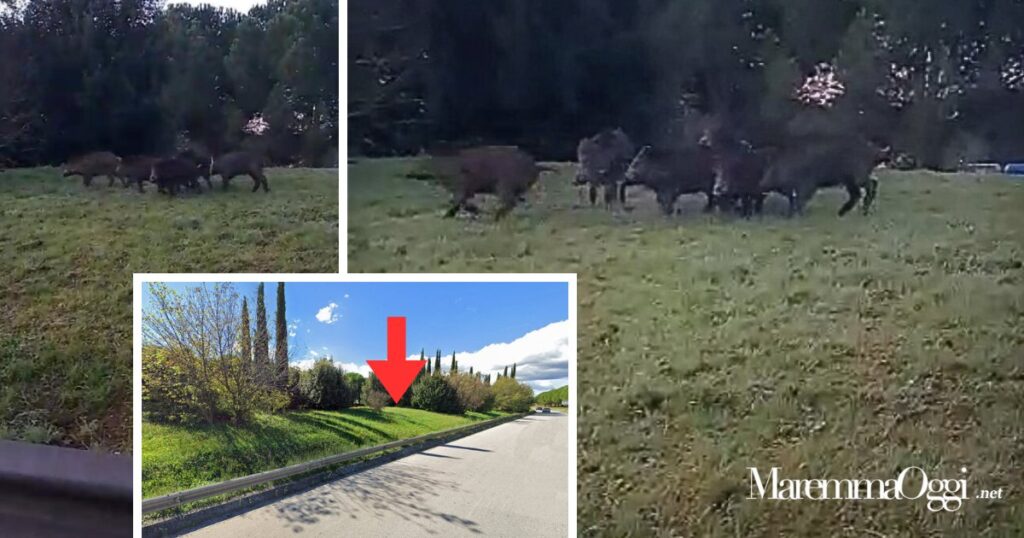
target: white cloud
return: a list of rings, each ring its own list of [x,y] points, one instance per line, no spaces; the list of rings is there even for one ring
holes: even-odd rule
[[[524,335],[510,342],[504,343],[495,343],[473,352],[455,352],[460,371],[467,371],[471,365],[475,372],[492,373],[492,379],[502,372],[507,365],[511,371],[512,364],[516,363],[516,380],[526,383],[539,392],[568,384],[570,351],[569,340],[572,328],[567,320],[553,323]],[[450,366],[451,354],[442,356],[442,366],[445,371]],[[419,355],[410,355],[408,359],[419,359]]]
[[[357,372],[367,378],[372,370],[370,368],[365,362],[360,365],[353,363],[344,363],[337,361],[333,361],[334,365],[347,373],[350,372]],[[289,365],[297,367],[303,370],[310,370],[318,359],[312,358],[298,361],[292,361]],[[310,354],[316,356],[316,352],[311,350]]]
[[[344,294],[344,298],[347,299],[350,297],[349,294]]]
[[[321,322],[327,324],[333,324],[339,320],[340,316],[336,311],[338,307],[337,303],[333,302],[317,311],[316,319]]]

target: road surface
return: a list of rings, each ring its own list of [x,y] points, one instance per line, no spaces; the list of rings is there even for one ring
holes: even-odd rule
[[[378,537],[401,538],[422,536],[565,537],[568,533],[568,415],[553,412],[549,414],[534,414],[282,499],[274,503],[207,526],[188,535],[199,537]]]

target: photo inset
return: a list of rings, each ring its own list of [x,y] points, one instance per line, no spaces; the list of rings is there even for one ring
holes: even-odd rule
[[[141,507],[144,535],[239,536],[345,535],[358,536],[508,536],[565,537],[571,530],[570,492],[575,481],[575,313],[575,277],[535,275],[509,282],[465,277],[405,280],[324,276],[136,275],[136,323],[141,382],[137,420],[141,423]]]

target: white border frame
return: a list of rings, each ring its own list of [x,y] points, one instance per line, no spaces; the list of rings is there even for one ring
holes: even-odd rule
[[[264,274],[245,273],[235,274],[195,273],[168,274],[164,273],[135,273],[133,277],[133,509],[134,537],[141,537],[141,460],[142,456],[141,353],[142,344],[141,311],[142,283],[153,282],[331,282],[337,283],[358,282],[384,283],[439,282],[482,282],[486,283],[541,282],[564,283],[568,284],[568,321],[573,329],[570,337],[569,394],[568,479],[568,527],[570,537],[577,535],[577,351],[577,275],[567,273],[539,274],[480,273],[464,274],[337,274],[333,273],[313,274],[280,273]]]

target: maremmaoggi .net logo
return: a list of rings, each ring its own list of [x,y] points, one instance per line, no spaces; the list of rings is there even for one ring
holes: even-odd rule
[[[757,468],[750,467],[750,499],[789,500],[912,500],[923,499],[927,501],[927,508],[933,512],[943,511],[957,512],[969,497],[967,479],[931,479],[921,467],[906,467],[893,479],[793,479],[779,477],[779,467],[773,467],[764,479]],[[1002,488],[994,490],[980,490],[973,498],[990,499],[1002,499]],[[966,474],[967,468],[961,468],[961,474]]]

